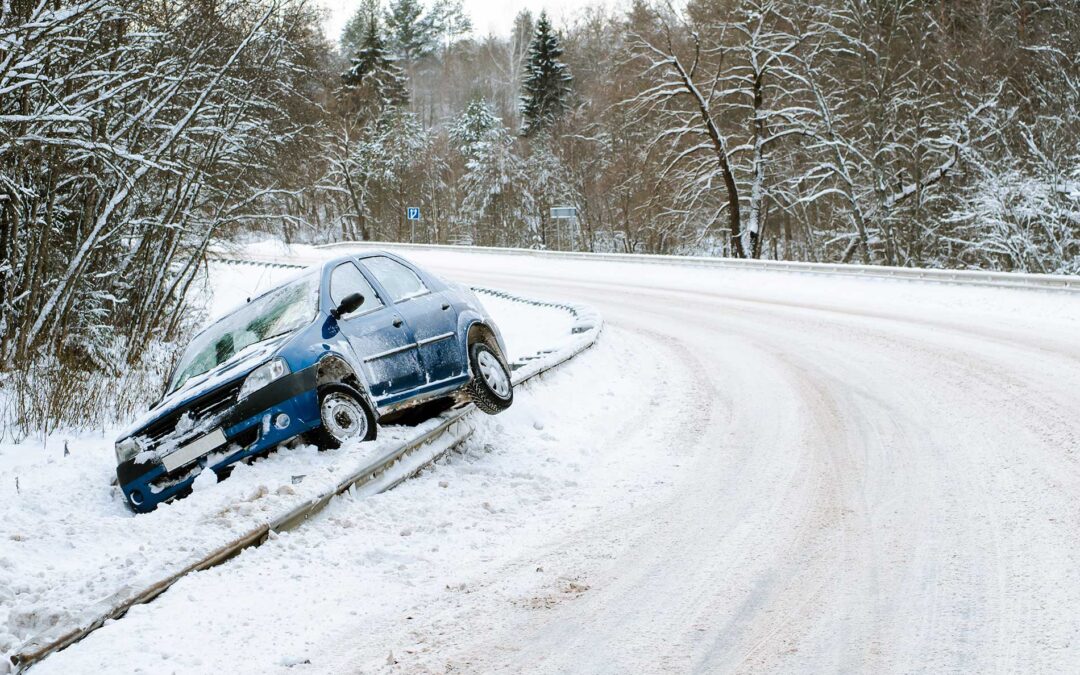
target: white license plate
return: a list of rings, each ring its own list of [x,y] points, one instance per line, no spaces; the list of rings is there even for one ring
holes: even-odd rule
[[[185,445],[162,459],[162,463],[166,470],[170,472],[226,443],[226,437],[221,429],[217,429]]]

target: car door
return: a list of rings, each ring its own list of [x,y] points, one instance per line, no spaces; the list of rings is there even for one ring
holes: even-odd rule
[[[412,328],[392,304],[385,302],[354,262],[339,263],[330,273],[328,292],[332,307],[338,306],[344,298],[353,293],[361,293],[366,301],[354,312],[337,319],[341,330],[347,338],[363,368],[371,393],[377,405],[386,400],[395,398],[420,386],[423,372]]]
[[[417,343],[421,363],[425,371],[426,384],[433,384],[467,374],[463,350],[460,345],[457,334],[457,309],[444,292],[431,290],[416,271],[396,260],[385,256],[364,257],[361,262],[384,290],[394,306],[412,328]]]

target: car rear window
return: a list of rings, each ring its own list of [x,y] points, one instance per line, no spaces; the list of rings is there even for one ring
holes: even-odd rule
[[[427,293],[429,289],[415,272],[398,262],[382,255],[363,259],[363,263],[385,289],[393,302],[398,302]]]

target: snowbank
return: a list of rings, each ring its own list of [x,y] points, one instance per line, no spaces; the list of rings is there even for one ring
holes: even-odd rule
[[[250,465],[237,465],[230,479],[214,486],[208,481],[189,497],[142,516],[132,516],[115,484],[114,430],[91,434],[76,430],[55,434],[43,442],[0,445],[0,469],[6,479],[0,484],[0,608],[0,654],[8,655],[27,639],[76,622],[89,621],[124,596],[190,564],[278,514],[326,492],[356,468],[390,448],[437,425],[434,419],[415,427],[384,427],[378,441],[320,453],[308,445],[286,449]],[[511,361],[521,360],[543,349],[561,349],[578,338],[570,333],[574,318],[560,308],[531,306],[481,293],[481,298],[502,329]],[[203,287],[208,322],[258,294],[298,274],[298,270],[214,264]]]

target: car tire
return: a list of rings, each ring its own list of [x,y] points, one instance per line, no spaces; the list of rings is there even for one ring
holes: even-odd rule
[[[355,441],[368,441],[376,439],[377,429],[374,413],[361,394],[351,387],[343,384],[331,384],[318,387],[318,396],[320,419],[320,426],[305,435],[308,441],[323,450],[340,448],[343,443]]]
[[[470,368],[473,376],[466,388],[472,401],[482,412],[493,415],[509,408],[513,401],[513,387],[509,370],[502,355],[483,342],[476,342],[469,347]]]

